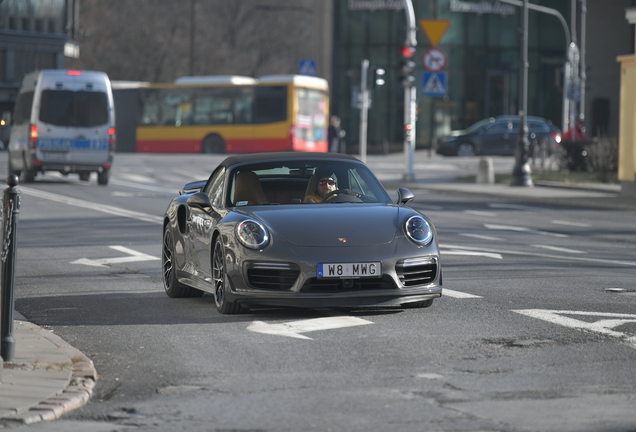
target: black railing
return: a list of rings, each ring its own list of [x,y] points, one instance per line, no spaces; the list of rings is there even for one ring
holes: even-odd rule
[[[9,187],[4,190],[2,205],[2,247],[0,257],[1,262],[0,299],[0,354],[4,362],[13,360],[15,353],[15,340],[13,336],[14,285],[14,279],[16,255],[16,248],[18,215],[20,211],[20,192],[17,187],[19,178],[14,174],[10,174],[7,178],[7,183]]]

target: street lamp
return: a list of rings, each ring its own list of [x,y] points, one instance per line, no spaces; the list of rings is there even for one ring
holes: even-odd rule
[[[529,11],[528,4],[528,0],[523,0],[521,12],[521,58],[519,74],[519,132],[515,155],[515,165],[512,173],[511,186],[533,186],[529,161],[529,148],[527,116],[528,67],[528,17]]]

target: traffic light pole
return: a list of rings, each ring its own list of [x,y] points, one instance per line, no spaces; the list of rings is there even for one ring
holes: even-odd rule
[[[404,174],[404,181],[415,181],[414,166],[414,156],[416,131],[415,127],[416,119],[416,85],[404,86],[404,152],[406,172]],[[413,47],[413,49],[417,46],[416,35],[417,30],[413,6],[411,0],[403,0],[406,14],[407,32],[405,43],[405,47]]]
[[[515,165],[512,173],[511,186],[533,186],[533,183],[529,161],[529,147],[527,117],[528,68],[529,70],[528,53],[528,0],[523,0],[523,4],[521,12],[521,53],[519,99],[519,133],[515,156]]]

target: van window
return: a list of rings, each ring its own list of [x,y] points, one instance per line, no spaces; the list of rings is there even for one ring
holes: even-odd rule
[[[19,125],[26,123],[30,121],[31,112],[34,95],[34,91],[27,91],[19,94],[17,98],[14,110],[14,124]]]
[[[102,92],[59,90],[50,90],[42,90],[39,118],[42,122],[57,126],[88,127],[93,127],[102,125],[108,123],[108,99],[106,93]]]

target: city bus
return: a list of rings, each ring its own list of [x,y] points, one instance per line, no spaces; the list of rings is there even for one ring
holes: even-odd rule
[[[234,76],[179,77],[174,83],[150,84],[139,87],[136,132],[136,152],[189,153],[242,153],[288,151],[328,151],[327,137],[329,97],[327,81],[321,78],[297,75],[270,75],[257,78]]]

